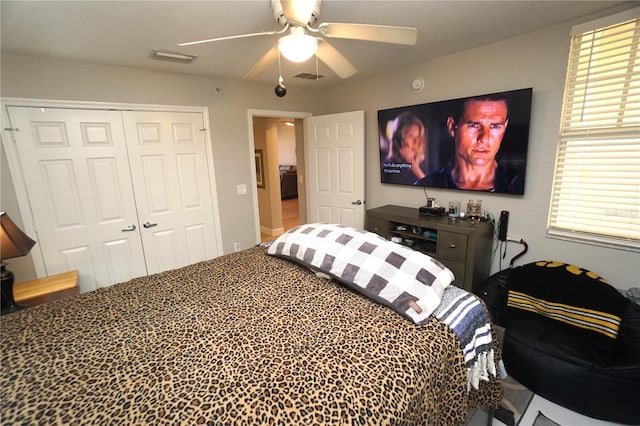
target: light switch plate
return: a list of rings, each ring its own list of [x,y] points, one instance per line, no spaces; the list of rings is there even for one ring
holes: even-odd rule
[[[247,188],[246,184],[240,184],[236,186],[237,191],[237,195],[246,195],[247,193]]]

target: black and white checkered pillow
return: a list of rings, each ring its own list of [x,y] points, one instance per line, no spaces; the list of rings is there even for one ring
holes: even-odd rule
[[[440,303],[444,290],[454,279],[453,273],[438,261],[422,253],[385,239],[374,233],[334,224],[321,224],[317,223],[299,226],[278,237],[268,248],[268,254],[289,259],[330,276],[380,303],[387,305],[417,324],[421,324],[427,321],[429,316]]]

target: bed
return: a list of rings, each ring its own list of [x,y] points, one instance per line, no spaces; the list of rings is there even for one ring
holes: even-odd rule
[[[267,247],[259,246],[186,267],[136,279],[5,316],[1,320],[1,354],[2,424],[186,424],[237,425],[276,424],[305,425],[353,424],[464,425],[470,408],[498,406],[503,394],[499,378],[492,375],[469,390],[468,374],[459,338],[450,326],[432,316],[419,325],[337,280],[324,277],[304,265],[267,253]],[[496,346],[494,356],[501,357]]]

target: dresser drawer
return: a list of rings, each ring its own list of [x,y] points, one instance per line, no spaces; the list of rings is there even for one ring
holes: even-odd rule
[[[438,259],[440,262],[452,271],[455,277],[453,284],[460,288],[464,288],[465,282],[465,272],[466,268],[464,263],[456,262],[445,259]]]
[[[376,233],[386,238],[389,238],[389,221],[383,219],[368,217],[367,220],[366,228],[368,231]]]
[[[466,258],[467,244],[468,235],[447,231],[440,231],[438,235],[437,244],[437,253],[439,257],[443,257],[449,259],[456,260],[464,262]]]

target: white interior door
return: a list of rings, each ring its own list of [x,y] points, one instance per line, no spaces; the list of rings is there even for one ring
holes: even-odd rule
[[[206,149],[206,138],[202,114],[198,113],[134,111],[126,111],[123,115],[128,143],[131,172],[141,226],[141,233],[149,273],[156,273],[216,257],[217,252],[209,174]]]
[[[364,178],[364,110],[330,115],[309,117],[304,120],[305,132],[305,161],[307,173],[308,222],[337,223],[358,228],[364,228],[365,209],[364,200],[365,191]]]
[[[19,130],[12,132],[29,198],[35,228],[47,274],[53,274],[78,269],[80,291],[84,292],[147,274],[141,242],[121,117],[118,111],[17,107],[7,107],[12,127]]]

